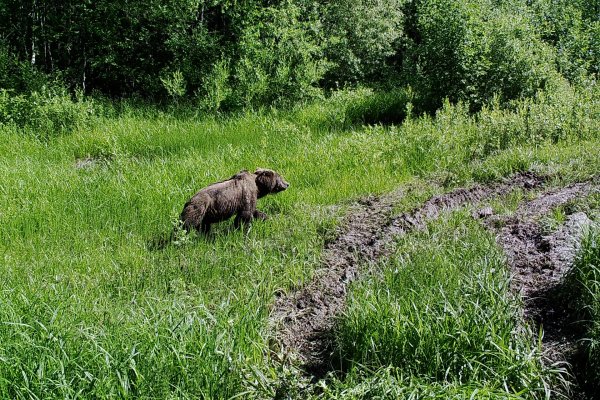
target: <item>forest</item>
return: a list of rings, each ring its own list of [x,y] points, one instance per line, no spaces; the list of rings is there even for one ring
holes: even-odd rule
[[[0,8],[0,85],[3,90],[3,122],[11,119],[21,124],[38,112],[32,97],[40,97],[38,103],[51,102],[48,98],[81,100],[88,96],[112,99],[135,98],[155,104],[186,104],[200,112],[216,112],[294,104],[327,96],[337,90],[360,86],[395,94],[388,99],[404,103],[409,96],[417,114],[434,112],[446,97],[452,102],[465,101],[474,112],[495,99],[504,105],[513,100],[532,96],[539,90],[555,85],[561,77],[575,84],[597,75],[600,63],[598,52],[600,3],[595,0],[559,1],[554,0],[524,1],[417,1],[401,0],[379,1],[277,1],[129,0],[125,3],[106,0],[78,1],[3,0]],[[403,108],[398,107],[383,117],[401,121]]]
[[[504,399],[595,398],[600,388],[600,49],[600,0],[0,0],[0,398],[29,399],[436,399]],[[197,190],[246,170],[251,172],[271,168],[291,184],[286,190],[257,201],[268,219],[238,227],[231,220],[214,224],[210,234],[183,230],[179,217],[183,206]]]

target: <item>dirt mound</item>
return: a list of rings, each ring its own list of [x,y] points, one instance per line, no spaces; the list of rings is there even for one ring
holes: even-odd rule
[[[285,354],[292,353],[297,355],[307,372],[317,377],[332,369],[332,357],[331,334],[335,316],[343,310],[346,299],[347,285],[357,277],[362,265],[376,262],[379,258],[390,253],[390,245],[394,236],[403,235],[413,230],[423,228],[428,220],[438,217],[441,212],[506,194],[516,189],[530,190],[541,186],[544,180],[535,174],[526,172],[515,175],[505,180],[484,185],[476,185],[467,189],[461,188],[443,195],[432,197],[420,207],[396,217],[392,216],[393,206],[403,194],[401,191],[380,197],[370,197],[352,207],[346,220],[336,239],[326,245],[323,255],[323,267],[315,273],[314,279],[300,290],[277,299],[271,314],[271,320],[277,332],[278,345]]]

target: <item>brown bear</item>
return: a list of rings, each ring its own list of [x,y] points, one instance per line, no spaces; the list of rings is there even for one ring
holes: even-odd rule
[[[256,203],[258,199],[268,194],[277,193],[287,189],[289,185],[277,172],[267,169],[258,169],[252,174],[245,170],[241,171],[227,180],[212,184],[200,190],[186,203],[180,216],[184,228],[189,232],[192,228],[207,234],[210,230],[210,224],[227,220],[236,213],[234,224],[237,229],[242,222],[249,223],[256,217],[263,220],[267,218],[266,214],[256,209]]]

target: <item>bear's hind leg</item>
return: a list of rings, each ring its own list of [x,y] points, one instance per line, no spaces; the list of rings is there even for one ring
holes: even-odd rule
[[[207,235],[210,233],[211,225],[208,223],[203,222],[199,228],[198,231],[205,235]]]

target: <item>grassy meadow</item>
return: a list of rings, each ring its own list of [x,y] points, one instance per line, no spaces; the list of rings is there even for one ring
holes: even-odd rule
[[[434,116],[411,116],[399,125],[362,125],[379,99],[371,91],[341,92],[330,98],[287,110],[249,111],[224,117],[178,116],[172,113],[132,108],[116,115],[100,117],[70,133],[48,139],[35,138],[8,124],[0,127],[0,371],[0,397],[20,399],[112,398],[141,399],[303,398],[420,398],[430,395],[442,398],[546,398],[551,384],[566,378],[541,363],[536,332],[517,328],[519,301],[509,294],[503,256],[491,236],[461,210],[432,223],[428,230],[401,239],[393,256],[352,287],[348,312],[340,318],[336,339],[348,373],[303,391],[306,380],[278,362],[267,317],[277,292],[294,290],[310,278],[319,264],[324,241],[332,237],[347,205],[365,195],[383,193],[404,185],[412,189],[399,208],[411,209],[432,194],[530,169],[552,175],[556,184],[590,177],[600,171],[600,90],[593,84],[579,91],[565,85],[560,91],[517,102],[510,108],[490,106],[473,115],[465,104],[447,104]],[[232,229],[231,222],[218,224],[211,239],[191,236],[158,250],[151,244],[170,233],[185,201],[203,186],[258,167],[273,168],[292,184],[287,191],[259,200],[259,209],[270,215],[269,221],[253,224],[248,233]]]

